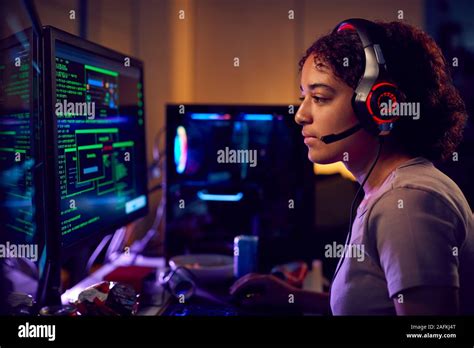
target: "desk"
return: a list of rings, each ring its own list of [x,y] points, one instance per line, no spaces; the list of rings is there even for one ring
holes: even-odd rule
[[[121,254],[117,259],[110,263],[104,265],[92,274],[71,288],[64,292],[61,296],[61,302],[64,304],[68,304],[77,300],[80,293],[86,288],[104,280],[104,277],[118,267],[130,265],[135,257],[133,254]],[[167,303],[169,296],[166,292],[163,297],[163,304],[162,301],[162,288],[157,281],[154,285],[154,293],[152,303],[142,308],[137,314],[141,316],[157,315],[162,309],[162,305]],[[138,266],[153,267],[160,271],[165,268],[165,261],[163,257],[150,258],[139,255],[133,264]]]
[[[229,280],[216,287],[212,287],[212,291],[197,287],[195,294],[196,298],[189,301],[193,304],[214,307],[216,308],[215,312],[219,315],[218,307],[231,311],[235,308],[235,311],[244,315],[271,315],[276,313],[251,312],[252,313],[232,307],[229,302],[228,290],[233,280]],[[117,267],[130,265],[135,256],[131,254],[123,254],[114,261],[103,266],[91,275],[80,282],[65,292],[61,297],[62,303],[65,304],[76,301],[80,292],[90,286],[103,281],[104,277]],[[152,316],[165,314],[170,314],[170,309],[167,307],[176,303],[176,301],[172,301],[171,297],[166,291],[163,295],[163,288],[157,281],[153,287],[152,292],[153,294],[150,302],[141,308],[137,315],[142,316]],[[164,257],[153,258],[138,256],[135,261],[134,265],[140,266],[153,267],[158,270],[162,270],[166,267]],[[303,288],[310,289],[311,284],[306,281]],[[311,278],[311,272],[308,272],[306,280]],[[211,308],[210,312],[214,311]]]

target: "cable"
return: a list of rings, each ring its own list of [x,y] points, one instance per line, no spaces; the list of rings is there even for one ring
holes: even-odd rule
[[[366,176],[359,187],[354,197],[351,205],[350,214],[350,222],[348,234],[345,243],[345,247],[344,249],[345,251],[347,246],[350,242],[352,233],[353,221],[353,217],[354,207],[358,197],[368,179],[376,165],[380,156],[383,140],[380,136],[379,140],[379,144],[376,156]],[[337,267],[331,282],[330,292],[331,294],[332,285],[345,259],[343,254]]]
[[[126,235],[126,227],[120,227],[122,228],[117,229],[114,234],[106,251],[105,258],[106,261],[108,262],[114,259],[114,257],[117,253],[121,253],[123,250],[124,243]]]
[[[166,131],[166,127],[162,127],[156,134],[154,138],[153,147],[153,157],[154,161],[158,161],[160,158],[162,153],[159,149],[159,147],[161,139],[162,134]]]
[[[160,307],[164,306],[165,302],[165,295],[166,293],[172,297],[172,298],[176,299],[176,295],[171,288],[170,284],[172,280],[179,272],[183,271],[186,275],[181,274],[181,277],[185,277],[181,281],[182,284],[186,282],[191,286],[190,295],[194,295],[197,287],[197,276],[190,270],[184,266],[179,266],[174,269],[169,270],[164,272],[162,276],[160,276],[159,282],[162,289],[160,299],[160,303],[146,303],[147,306]]]
[[[132,260],[131,265],[135,264],[136,260],[137,260],[138,256],[142,254],[148,244],[158,231],[160,225],[164,214],[164,208],[165,204],[164,202],[164,198],[162,198],[157,208],[156,213],[155,220],[152,226],[148,231],[143,238],[133,244],[131,248],[131,251],[134,255]]]
[[[91,255],[87,263],[86,267],[87,273],[91,270],[94,263],[97,259],[102,251],[106,248],[108,242],[109,244],[106,251],[104,260],[109,263],[112,259],[112,256],[119,250],[121,250],[121,246],[123,243],[125,236],[125,228],[122,227],[116,230],[113,234],[109,234],[104,237]]]
[[[197,277],[191,270],[184,266],[179,266],[172,270],[168,274],[164,275],[162,285],[165,290],[171,295],[175,297],[177,295],[176,291],[180,292],[188,290],[188,296],[190,297],[194,294],[196,290],[196,286],[198,279]],[[181,276],[181,278],[178,283],[172,285],[172,280],[177,274]]]
[[[112,235],[110,234],[105,236],[96,248],[90,257],[87,263],[86,268],[87,273],[89,273],[94,263],[98,257],[112,237]]]
[[[166,131],[166,127],[162,127],[156,134],[153,141],[153,145],[152,150],[153,160],[148,169],[149,174],[150,178],[157,178],[161,176],[162,176],[162,167],[161,169],[162,161],[164,156],[164,152],[159,150],[161,139],[162,134]]]

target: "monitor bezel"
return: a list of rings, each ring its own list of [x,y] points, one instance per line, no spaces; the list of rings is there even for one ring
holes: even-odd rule
[[[45,74],[44,79],[45,102],[44,103],[47,145],[46,146],[47,178],[51,178],[48,182],[48,194],[46,206],[48,210],[46,213],[49,224],[48,231],[53,238],[59,237],[59,243],[55,246],[63,251],[84,243],[93,241],[107,234],[113,233],[117,229],[147,215],[149,211],[148,185],[145,184],[146,190],[145,194],[147,198],[145,206],[130,214],[116,220],[114,224],[100,228],[82,238],[73,240],[65,243],[60,228],[60,200],[59,179],[57,173],[58,164],[57,131],[56,124],[57,120],[54,110],[56,99],[54,92],[56,88],[55,73],[56,43],[58,41],[106,58],[123,63],[125,57],[130,58],[130,66],[138,68],[140,72],[140,82],[144,89],[143,61],[131,56],[123,54],[61,30],[51,26],[45,26],[43,31],[44,35],[44,71],[50,71],[50,74]],[[146,112],[144,112],[142,131],[140,137],[144,142],[144,150],[145,168],[147,168],[146,136]],[[148,183],[147,169],[138,174],[143,182]],[[145,106],[145,98],[143,92],[143,102]]]

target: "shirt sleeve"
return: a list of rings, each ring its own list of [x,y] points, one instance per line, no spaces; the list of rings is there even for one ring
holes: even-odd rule
[[[459,249],[465,237],[465,233],[459,218],[452,208],[442,198],[431,192],[423,190],[410,188],[396,188],[384,194],[372,207],[368,221],[368,232],[375,241],[381,267],[385,275],[390,298],[404,290],[420,286],[442,286],[459,287],[458,256]]]

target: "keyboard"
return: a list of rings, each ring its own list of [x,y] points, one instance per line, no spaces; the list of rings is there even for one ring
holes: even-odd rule
[[[165,311],[162,315],[169,316],[237,316],[241,314],[236,308],[229,306],[225,306],[209,304],[175,304],[170,305]]]

